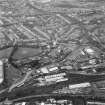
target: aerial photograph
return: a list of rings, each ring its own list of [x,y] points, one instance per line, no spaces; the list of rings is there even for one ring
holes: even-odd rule
[[[105,0],[0,0],[0,105],[105,105]]]

